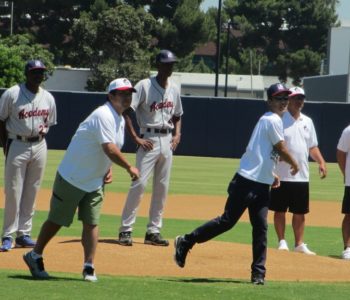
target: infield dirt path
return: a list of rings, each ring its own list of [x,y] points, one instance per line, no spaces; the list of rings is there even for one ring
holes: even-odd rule
[[[224,278],[235,281],[231,278],[240,278],[245,281],[250,279],[251,245],[211,241],[207,243],[195,246],[189,255],[184,269],[177,267],[173,260],[173,251],[172,240],[170,247],[156,247],[144,245],[143,240],[135,238],[133,247],[125,247],[117,245],[113,237],[100,239],[95,263],[98,274],[148,276],[175,276],[197,278]],[[346,261],[336,258],[317,256],[311,256],[290,252],[284,252],[273,249],[268,249],[267,280],[304,281],[349,281],[350,275],[350,261]],[[206,220],[221,214],[226,197],[196,196],[169,196],[165,214],[165,218],[192,219],[201,219]],[[52,240],[45,251],[45,263],[48,271],[56,271],[80,273],[82,264],[82,248],[78,237],[57,237]],[[311,205],[311,213],[306,217],[309,225],[339,228],[341,222],[340,203],[313,201]],[[16,269],[21,270],[26,268],[21,257],[25,249],[15,249],[6,253],[0,253],[0,269]],[[119,194],[107,193],[103,209],[103,214],[111,214],[120,215],[125,199],[125,194]],[[41,190],[37,204],[37,210],[48,210],[51,190]],[[147,216],[149,204],[149,195],[145,195],[138,216]],[[242,221],[248,221],[247,215],[243,215]],[[272,221],[270,216],[268,222]]]

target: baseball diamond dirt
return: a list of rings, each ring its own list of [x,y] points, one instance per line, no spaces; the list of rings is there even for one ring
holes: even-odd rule
[[[193,249],[184,269],[178,268],[173,260],[173,247],[151,247],[144,245],[142,238],[134,238],[134,247],[119,247],[115,241],[116,237],[101,237],[99,243],[95,266],[99,276],[104,274],[124,276],[171,276],[209,278],[239,278],[248,280],[250,276],[251,246],[234,243],[226,243],[223,248],[222,242],[211,241]],[[350,277],[350,262],[330,257],[318,256],[310,256],[297,253],[280,251],[269,248],[267,263],[267,280],[292,281],[348,281]],[[192,219],[207,219],[216,214],[220,214],[226,197],[208,196],[169,195],[165,218]],[[80,239],[76,237],[55,237],[49,245],[45,253],[45,263],[47,271],[56,272],[63,272],[80,273],[82,261]],[[340,203],[320,201],[311,201],[311,212],[308,217],[308,225],[341,228]],[[23,249],[13,249],[5,254],[7,259],[0,259],[0,269],[8,269],[25,270],[26,267],[22,260],[22,254],[27,250]],[[106,193],[102,213],[120,215],[124,202],[125,194]],[[37,210],[48,210],[51,190],[41,190],[37,202]],[[147,193],[140,207],[139,216],[147,216],[150,198]],[[241,221],[248,221],[246,213]],[[269,218],[269,223],[272,224],[272,214]],[[157,264],[152,263],[157,256]]]

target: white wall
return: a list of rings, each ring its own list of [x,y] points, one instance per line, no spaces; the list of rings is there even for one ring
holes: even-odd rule
[[[349,74],[349,67],[350,45],[350,27],[338,27],[330,29],[329,54],[328,52],[329,60],[329,75],[334,75]]]

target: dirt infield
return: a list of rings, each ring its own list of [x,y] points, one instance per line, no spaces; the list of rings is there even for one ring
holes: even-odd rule
[[[95,264],[98,274],[147,276],[174,276],[204,278],[235,278],[250,279],[251,247],[247,245],[212,241],[195,247],[189,255],[185,269],[176,266],[173,260],[173,247],[157,247],[144,245],[142,240],[136,238],[133,247],[118,246],[112,238],[102,238],[99,243]],[[268,248],[267,275],[267,280],[304,281],[348,281],[350,277],[350,262],[335,258],[316,256],[311,256],[290,252],[283,252]],[[225,201],[225,197],[193,196],[170,196],[167,205],[165,218],[194,219],[208,219],[220,214]],[[57,237],[52,240],[45,252],[45,263],[48,271],[56,271],[80,273],[82,264],[82,248],[78,237]],[[307,223],[314,226],[339,227],[341,222],[340,204],[336,203],[316,201],[312,203],[311,212],[307,218]],[[7,253],[0,253],[0,269],[26,269],[21,257],[25,249],[13,249]],[[125,198],[125,194],[117,194],[107,193],[102,213],[120,215]],[[47,210],[49,205],[50,191],[41,190],[36,209]],[[149,199],[147,194],[139,210],[139,216],[146,216],[148,211]],[[246,214],[242,220],[248,220]]]

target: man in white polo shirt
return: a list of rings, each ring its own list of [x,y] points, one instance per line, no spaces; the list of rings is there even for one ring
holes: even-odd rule
[[[118,78],[110,83],[108,87],[107,102],[93,111],[79,126],[68,147],[64,157],[58,169],[55,179],[48,218],[43,224],[36,244],[33,251],[24,254],[23,258],[34,278],[43,279],[50,277],[44,267],[42,255],[47,244],[63,226],[70,227],[78,207],[78,219],[83,222],[82,243],[84,250],[84,259],[83,274],[84,280],[91,281],[97,280],[93,263],[96,251],[98,239],[98,225],[104,193],[104,184],[110,183],[112,179],[111,170],[112,162],[127,170],[133,180],[137,180],[140,172],[128,162],[120,150],[124,142],[124,133],[125,123],[122,113],[130,106],[132,94],[135,90],[127,78]]]
[[[303,89],[299,87],[292,87],[290,91],[288,108],[282,119],[283,123],[285,140],[288,149],[293,157],[297,160],[300,170],[296,175],[291,175],[289,171],[289,165],[282,161],[278,163],[276,173],[280,178],[281,183],[279,188],[272,189],[271,194],[270,210],[274,211],[274,223],[279,242],[278,250],[290,250],[285,239],[286,214],[287,208],[293,215],[292,220],[292,224],[295,240],[295,244],[294,251],[315,256],[315,253],[309,250],[307,246],[304,242],[305,214],[309,213],[309,167],[308,160],[309,156],[319,164],[319,172],[322,179],[326,177],[327,173],[326,165],[322,155],[318,147],[318,143],[313,120],[300,112],[304,106],[305,94]]]
[[[343,131],[338,143],[337,148],[337,161],[340,169],[344,177],[344,181],[345,185],[342,206],[342,212],[344,216],[342,223],[342,231],[344,246],[344,250],[341,255],[342,259],[350,260],[350,154],[349,156],[350,148],[350,124]]]

